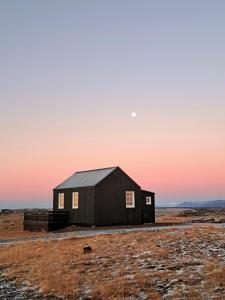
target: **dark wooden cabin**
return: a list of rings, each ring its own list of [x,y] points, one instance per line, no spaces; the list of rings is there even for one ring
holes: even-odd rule
[[[141,190],[140,186],[132,179],[119,167],[107,168],[87,171],[77,172],[62,183],[53,190],[53,212],[69,212],[69,223],[84,226],[100,226],[123,225],[131,225],[155,222],[155,194],[151,192]]]
[[[155,194],[149,191],[141,190],[140,186],[132,179],[119,167],[107,168],[87,171],[77,172],[67,179],[53,190],[53,211],[46,213],[24,213],[24,230],[54,230],[68,226],[73,224],[83,226],[100,226],[123,225],[134,225],[146,223],[155,223]]]

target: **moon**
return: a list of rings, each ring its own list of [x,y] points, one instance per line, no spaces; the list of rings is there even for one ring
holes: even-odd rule
[[[134,117],[132,118],[136,117],[136,112],[132,112],[131,115],[131,117]]]

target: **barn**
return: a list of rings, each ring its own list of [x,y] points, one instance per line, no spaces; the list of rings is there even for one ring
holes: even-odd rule
[[[53,189],[53,212],[58,213],[68,213],[69,223],[84,226],[100,226],[123,225],[132,225],[155,222],[155,193],[144,190],[119,167],[111,167],[99,169],[77,172]]]

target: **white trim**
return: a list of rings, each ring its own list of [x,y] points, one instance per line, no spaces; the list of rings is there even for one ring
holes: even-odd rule
[[[146,199],[146,205],[152,205],[152,197],[151,196],[147,196]]]
[[[59,193],[58,196],[58,209],[64,209],[64,193]]]
[[[73,192],[72,195],[72,208],[74,209],[78,209],[79,205],[79,192]]]
[[[133,191],[126,191],[126,208],[135,208],[135,192]]]

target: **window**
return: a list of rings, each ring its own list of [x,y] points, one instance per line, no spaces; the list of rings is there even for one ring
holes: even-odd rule
[[[135,206],[135,192],[133,191],[126,191],[126,208],[134,208]]]
[[[150,196],[146,197],[146,205],[152,205],[152,200]]]
[[[58,208],[60,209],[64,209],[64,193],[59,193],[58,196]]]
[[[77,209],[78,209],[79,201],[79,193],[77,192],[73,192],[72,195],[72,208]]]

